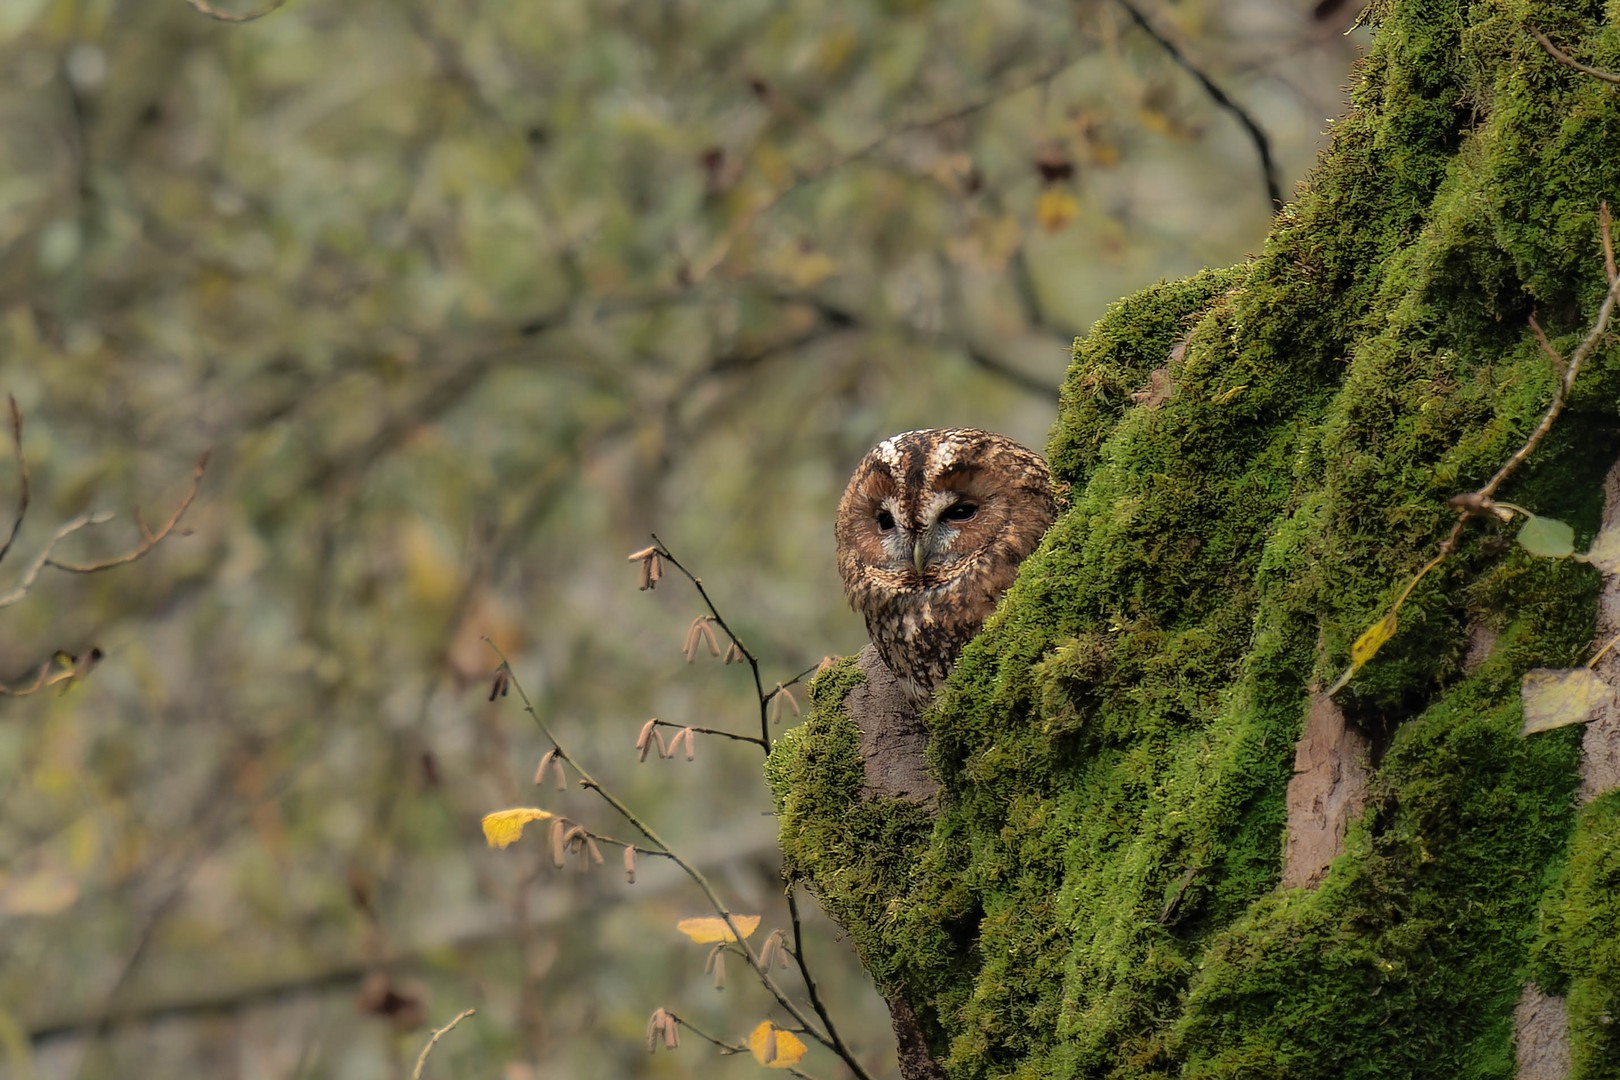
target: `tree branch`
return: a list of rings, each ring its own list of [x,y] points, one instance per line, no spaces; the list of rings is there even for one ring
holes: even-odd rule
[[[1591,67],[1577,61],[1561,50],[1539,29],[1532,27],[1528,29],[1532,36],[1540,43],[1544,50],[1558,62],[1573,69],[1611,83],[1620,84],[1620,74]]]
[[[1281,207],[1284,201],[1268,136],[1250,114],[1240,106],[1206,73],[1189,59],[1173,41],[1160,32],[1130,0],[1114,0],[1138,26],[1154,39],[1174,62],[1194,77],[1217,105],[1232,114],[1247,132],[1259,156],[1268,197],[1274,214]]]

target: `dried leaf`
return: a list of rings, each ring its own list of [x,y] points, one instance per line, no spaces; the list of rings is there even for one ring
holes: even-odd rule
[[[1574,551],[1574,529],[1566,523],[1553,519],[1531,515],[1517,535],[1517,541],[1529,554],[1540,557],[1561,558],[1569,557]]]
[[[1590,550],[1582,556],[1576,556],[1596,567],[1603,574],[1620,573],[1620,527],[1613,527],[1602,531],[1594,538]]]
[[[730,942],[738,940],[724,919],[710,916],[684,919],[677,923],[676,929],[697,943]],[[760,922],[760,916],[746,916],[732,915],[730,919],[744,939],[752,934]]]
[[[634,884],[636,875],[636,848],[632,845],[626,845],[623,854],[623,864],[627,879],[627,884]]]
[[[770,1021],[764,1021],[754,1029],[749,1038],[749,1046],[753,1055],[759,1063],[771,1068],[788,1068],[797,1064],[803,1057],[808,1047],[793,1033],[778,1028]]]
[[[549,812],[536,808],[515,808],[486,814],[482,819],[482,826],[488,845],[493,848],[506,848],[519,839],[527,822],[551,819],[553,815]]]
[[[1569,669],[1534,669],[1526,673],[1520,687],[1525,721],[1523,735],[1589,721],[1610,705],[1614,698],[1614,690],[1589,668]]]

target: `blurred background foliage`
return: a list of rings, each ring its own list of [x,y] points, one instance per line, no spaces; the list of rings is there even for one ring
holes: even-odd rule
[[[155,526],[185,494],[198,452],[214,454],[187,525],[137,563],[92,576],[47,572],[0,623],[0,675],[24,687],[57,650],[106,653],[88,678],[0,704],[0,1074],[15,1077],[385,1077],[407,1075],[428,1030],[470,1005],[480,1010],[437,1047],[426,1076],[746,1075],[758,1066],[693,1044],[649,1058],[641,1040],[647,1014],[662,1005],[737,1039],[771,1012],[743,977],[717,995],[674,921],[705,909],[669,870],[553,872],[537,839],[500,853],[483,848],[479,815],[506,805],[541,804],[615,835],[626,831],[585,793],[530,789],[545,742],[511,699],[486,702],[494,637],[571,749],[717,878],[735,908],[783,925],[772,821],[754,748],[700,737],[696,761],[635,763],[634,736],[647,716],[751,731],[755,713],[746,670],[679,654],[698,599],[675,577],[644,595],[626,558],[656,528],[779,679],[865,640],[832,566],[832,511],[854,461],[883,435],[917,426],[982,425],[1042,446],[1071,341],[1111,300],[1158,278],[1237,260],[1260,245],[1272,210],[1253,141],[1117,0],[543,0],[294,0],[252,22],[224,22],[182,0],[5,0],[0,5],[0,383],[24,411],[34,502],[0,578],[8,589],[64,520],[100,508],[119,517],[63,541],[64,558],[102,558],[140,543],[133,505]],[[1285,192],[1307,169],[1352,61],[1354,7],[1294,0],[1143,2],[1142,14],[1265,129]],[[877,1075],[893,1067],[887,1018],[833,927],[812,925],[812,960],[846,1036]],[[827,1079],[843,1070],[816,1048],[804,1067]]]

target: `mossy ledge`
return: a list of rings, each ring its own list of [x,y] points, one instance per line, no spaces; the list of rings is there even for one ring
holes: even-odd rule
[[[1596,220],[1600,201],[1620,206],[1620,88],[1557,64],[1533,39],[1535,26],[1587,64],[1620,70],[1620,5],[1381,0],[1368,12],[1377,32],[1329,151],[1250,264],[1157,285],[1118,303],[1077,346],[1047,455],[1072,500],[929,712],[931,765],[942,784],[937,817],[909,803],[862,802],[855,727],[842,711],[849,667],[821,676],[810,721],[776,748],[769,767],[789,863],[847,928],[879,986],[908,1000],[951,1077],[1513,1077],[1513,1007],[1528,979],[1567,996],[1576,1077],[1619,1077],[1620,840],[1614,794],[1575,812],[1580,733],[1566,729],[1521,740],[1517,683],[1527,668],[1578,663],[1590,647],[1598,574],[1583,564],[1529,558],[1483,524],[1410,597],[1396,638],[1336,698],[1376,749],[1368,805],[1318,890],[1279,890],[1286,785],[1311,692],[1343,671],[1351,644],[1435,550],[1454,519],[1447,497],[1481,485],[1526,437],[1549,402],[1556,373],[1527,328],[1533,313],[1565,352],[1589,326],[1605,288]],[[1597,350],[1552,433],[1501,494],[1593,533],[1604,472],[1620,453],[1620,348]],[[1169,400],[1132,401],[1160,366],[1175,384]],[[1471,629],[1498,632],[1484,662],[1464,664]]]

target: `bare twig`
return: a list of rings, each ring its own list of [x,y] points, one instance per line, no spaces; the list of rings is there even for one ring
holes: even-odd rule
[[[1609,286],[1593,326],[1567,360],[1561,378],[1555,388],[1553,399],[1537,426],[1525,442],[1478,493],[1489,498],[1500,484],[1518,467],[1539,444],[1563,408],[1571,387],[1582,365],[1604,335],[1615,305],[1620,298],[1620,278],[1608,269],[1612,264],[1611,219],[1607,204],[1600,204],[1599,222],[1606,262]]]
[[[283,6],[286,0],[272,0],[265,8],[252,12],[235,14],[218,10],[203,0],[185,0],[193,9],[204,15],[216,20],[235,23],[242,23],[256,20],[272,13]]]
[[[67,522],[60,526],[12,591],[0,597],[0,608],[12,605],[23,599],[35,583],[42,569],[51,562],[50,555],[56,544],[69,535],[84,528],[105,523],[115,516],[109,512],[99,512],[82,515]]]
[[[1531,26],[1530,32],[1548,54],[1558,62],[1573,69],[1611,83],[1620,84],[1620,74],[1591,67],[1577,61],[1561,50],[1542,32]]]
[[[14,396],[8,394],[11,427],[19,477],[19,489],[18,504],[10,531],[0,551],[0,561],[8,554],[20,529],[30,503],[30,484],[28,468],[22,445],[23,418]]]
[[[81,564],[63,562],[47,556],[45,564],[62,571],[76,573],[94,573],[135,561],[142,557],[156,545],[172,533],[194,500],[205,472],[210,454],[206,450],[198,459],[193,474],[191,487],[168,521],[155,534],[146,527],[144,520],[139,521],[144,535],[142,543],[125,554],[96,562]],[[111,518],[110,513],[101,519]]]
[[[420,1080],[425,1063],[429,1055],[441,1037],[457,1026],[464,1019],[475,1014],[476,1008],[468,1008],[453,1018],[450,1022],[434,1031],[429,1040],[420,1053],[412,1073],[412,1080]]]
[[[1284,201],[1267,134],[1246,110],[1240,106],[1206,73],[1189,59],[1174,42],[1158,30],[1130,0],[1115,0],[1137,26],[1153,38],[1173,61],[1191,75],[1218,106],[1232,114],[1245,130],[1253,143],[1259,156],[1268,197],[1274,213],[1281,207]]]

